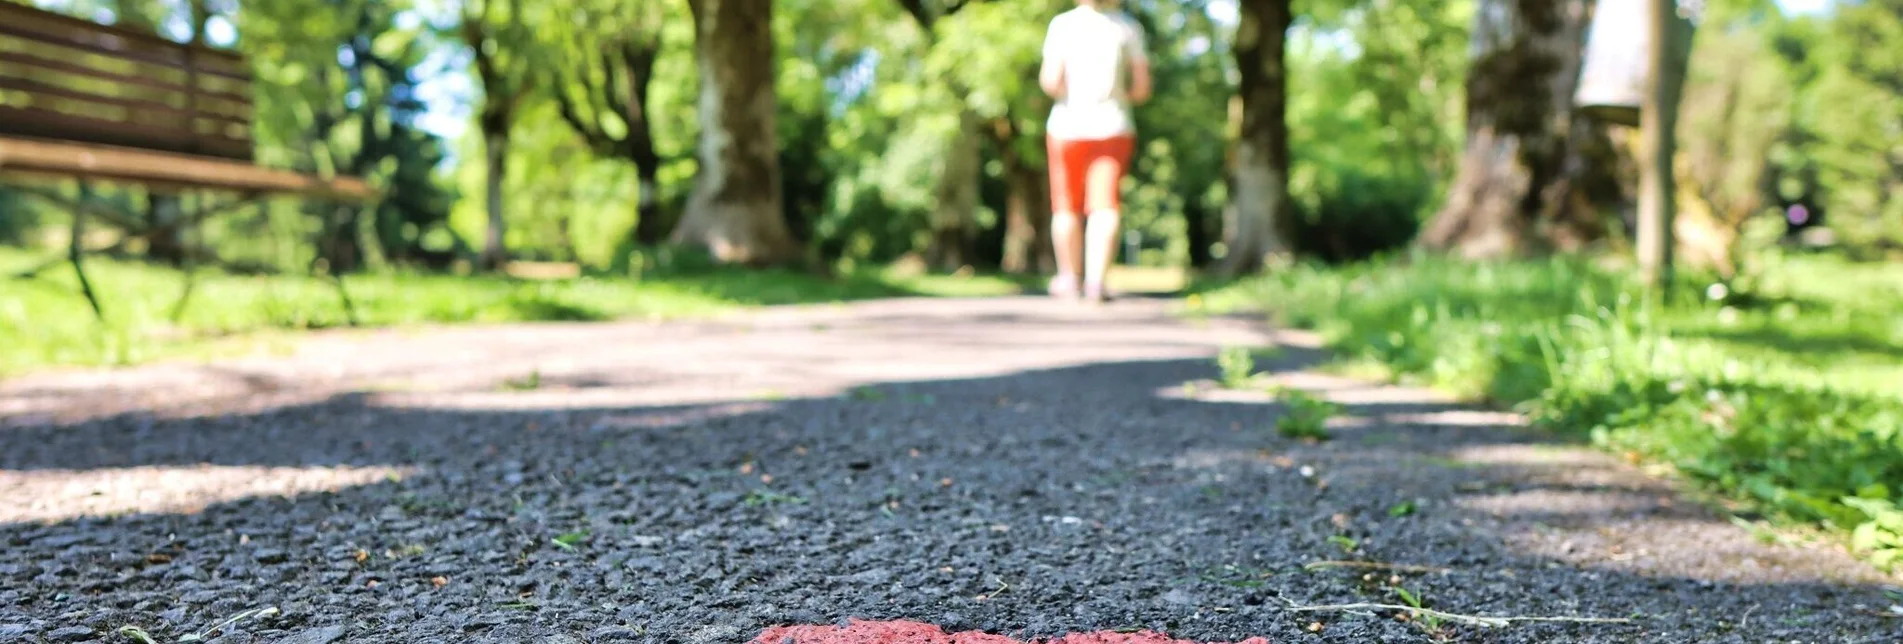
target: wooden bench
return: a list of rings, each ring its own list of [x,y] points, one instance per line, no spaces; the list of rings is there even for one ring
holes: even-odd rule
[[[348,204],[367,204],[378,194],[358,177],[328,177],[260,166],[255,163],[252,82],[246,60],[236,53],[193,44],[175,43],[152,33],[91,22],[0,0],[0,181],[74,211],[75,236],[69,253],[89,299],[93,299],[80,262],[80,236],[86,216],[103,217],[128,230],[139,230],[139,217],[113,210],[89,197],[92,181],[137,184],[152,194],[231,193],[240,205],[271,194],[291,194]],[[46,180],[77,180],[81,189],[76,197],[46,186]],[[198,221],[208,214],[202,206],[191,218]]]

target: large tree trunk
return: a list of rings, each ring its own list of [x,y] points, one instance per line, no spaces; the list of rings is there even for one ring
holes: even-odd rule
[[[1444,208],[1428,223],[1420,242],[1429,248],[1452,251],[1469,258],[1512,256],[1528,252],[1536,219],[1548,211],[1546,201],[1553,196],[1552,184],[1564,176],[1572,123],[1571,101],[1577,84],[1591,0],[1482,0],[1475,14],[1472,61],[1467,82],[1467,119],[1465,152]]]
[[[777,152],[773,55],[772,0],[689,0],[696,28],[696,53],[700,82],[698,113],[701,130],[698,145],[699,168],[694,191],[673,239],[678,243],[705,248],[720,262],[760,265],[796,262],[802,254],[784,223],[782,187]]]
[[[1231,182],[1231,202],[1224,233],[1226,254],[1216,273],[1232,277],[1260,270],[1269,256],[1284,253],[1288,248],[1280,236],[1278,220],[1289,212],[1288,183],[1289,160],[1285,55],[1286,32],[1292,21],[1290,0],[1243,0],[1235,48],[1240,76],[1240,117]]]
[[[487,228],[485,245],[481,258],[483,268],[492,270],[501,267],[508,259],[506,244],[506,221],[504,217],[504,182],[506,178],[510,141],[506,129],[494,130],[485,126],[484,138],[486,161],[486,190]]]
[[[935,192],[935,205],[931,217],[931,242],[926,254],[928,263],[939,270],[957,270],[970,262],[970,251],[975,231],[975,215],[979,202],[979,186],[981,166],[979,118],[968,110],[960,109],[958,130],[946,143],[941,174]]]

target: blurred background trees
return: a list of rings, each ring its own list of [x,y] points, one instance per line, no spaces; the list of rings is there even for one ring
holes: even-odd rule
[[[1043,122],[1049,103],[1032,82],[1046,22],[1069,0],[822,0],[725,4],[717,16],[686,0],[334,0],[242,4],[231,0],[38,0],[41,7],[244,51],[259,78],[260,159],[275,166],[366,175],[391,197],[370,212],[288,202],[181,231],[177,204],[111,186],[101,190],[170,224],[112,246],[121,255],[175,263],[187,238],[227,266],[253,270],[494,268],[511,259],[577,263],[589,271],[618,271],[675,243],[721,259],[850,269],[913,259],[936,270],[1048,270]],[[1474,257],[1629,250],[1637,194],[1634,132],[1572,113],[1569,101],[1594,3],[1497,0],[1126,0],[1124,7],[1148,28],[1158,97],[1139,114],[1142,139],[1127,187],[1131,263],[1248,272],[1272,252],[1341,263],[1421,245]],[[1795,13],[1776,0],[1711,0],[1695,44],[1676,152],[1680,260],[1733,274],[1747,248],[1779,240],[1789,208],[1803,205],[1810,238],[1867,258],[1898,252],[1903,230],[1903,0],[1861,0]],[[63,216],[0,189],[0,243],[57,245]]]

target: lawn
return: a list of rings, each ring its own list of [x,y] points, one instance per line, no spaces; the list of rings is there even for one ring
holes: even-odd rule
[[[96,322],[68,265],[56,266],[31,281],[10,278],[42,260],[44,256],[0,248],[0,377],[46,367],[124,365],[171,357],[240,353],[283,344],[288,332],[344,326],[348,320],[337,290],[328,282],[301,276],[242,276],[201,272],[188,304],[175,321],[172,314],[186,281],[179,271],[97,259],[87,261],[88,274],[106,313],[106,324]],[[888,270],[866,271],[830,279],[798,272],[714,269],[638,279],[590,276],[540,281],[506,277],[387,273],[350,276],[345,283],[360,325],[376,327],[437,323],[480,323],[678,318],[716,315],[754,306],[837,302],[897,296],[972,296],[1016,293],[1023,285],[1005,277],[932,275]]]
[[[1587,439],[1616,452],[1665,465],[1776,519],[1817,524],[1850,536],[1855,548],[1882,567],[1903,564],[1903,332],[1903,272],[1897,266],[1814,257],[1766,257],[1766,269],[1748,286],[1716,287],[1711,280],[1688,277],[1656,301],[1623,273],[1572,260],[1478,265],[1431,259],[1380,262],[1346,267],[1303,267],[1209,292],[1194,301],[1207,313],[1250,308],[1270,311],[1285,324],[1318,330],[1343,360],[1501,405],[1516,406],[1544,426]]]

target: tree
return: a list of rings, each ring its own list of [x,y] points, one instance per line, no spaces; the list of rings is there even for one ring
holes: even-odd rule
[[[784,223],[781,173],[777,157],[776,102],[772,0],[688,0],[695,26],[695,55],[700,77],[698,171],[689,205],[672,239],[679,244],[705,248],[720,262],[760,265],[789,263],[801,259],[801,250]]]
[[[331,272],[356,271],[372,259],[366,233],[373,232],[385,259],[443,267],[452,261],[455,248],[427,250],[425,240],[431,233],[445,233],[450,198],[433,177],[443,155],[441,140],[416,126],[426,109],[416,90],[420,68],[430,52],[445,47],[422,28],[398,29],[398,16],[413,9],[407,2],[336,0],[324,3],[265,3],[247,6],[237,14],[241,44],[257,75],[256,128],[260,163],[299,168],[319,175],[359,175],[386,192],[376,210],[305,201],[297,229],[316,228],[314,243],[299,245]],[[251,229],[269,227],[269,211]]]
[[[638,217],[634,235],[637,244],[654,245],[665,242],[676,221],[662,209],[660,174],[662,159],[656,148],[650,91],[662,50],[662,28],[668,10],[660,0],[577,0],[567,19],[556,19],[543,44],[549,52],[547,69],[554,78],[547,85],[564,121],[601,157],[625,160],[636,168],[638,188]]]
[[[1445,205],[1429,222],[1420,242],[1428,248],[1453,251],[1470,258],[1513,256],[1527,252],[1537,219],[1548,214],[1554,183],[1563,176],[1572,125],[1571,106],[1583,50],[1590,0],[1479,0],[1472,33],[1473,57],[1467,81],[1466,147]]]
[[[1233,276],[1260,270],[1269,256],[1286,251],[1276,220],[1288,214],[1289,132],[1286,120],[1287,103],[1286,36],[1293,17],[1290,0],[1242,0],[1234,48],[1241,79],[1233,114],[1237,135],[1234,152],[1232,198],[1224,238],[1227,253],[1216,270],[1221,275]]]
[[[1715,268],[1722,278],[1738,274],[1741,235],[1744,225],[1777,200],[1777,185],[1771,172],[1773,152],[1792,134],[1791,111],[1793,78],[1770,50],[1764,33],[1740,27],[1742,22],[1721,22],[1709,37],[1701,36],[1686,84],[1678,137],[1677,200],[1673,222],[1674,265]]]
[[[944,87],[950,94],[957,113],[953,128],[945,138],[933,208],[929,221],[931,235],[926,254],[926,263],[941,269],[956,269],[968,263],[970,246],[977,231],[976,212],[979,207],[979,182],[981,174],[981,151],[983,119],[969,107],[970,86],[955,74],[942,75]],[[942,41],[939,24],[973,3],[969,0],[897,0],[924,35],[928,58]],[[968,38],[981,34],[963,34]]]
[[[484,145],[486,172],[488,226],[480,264],[486,268],[497,269],[507,261],[504,185],[507,174],[511,135],[523,101],[534,87],[528,76],[532,69],[531,58],[522,54],[532,36],[522,0],[507,0],[504,11],[496,8],[506,0],[465,0],[462,6],[461,34],[470,51],[483,94],[477,120]]]

